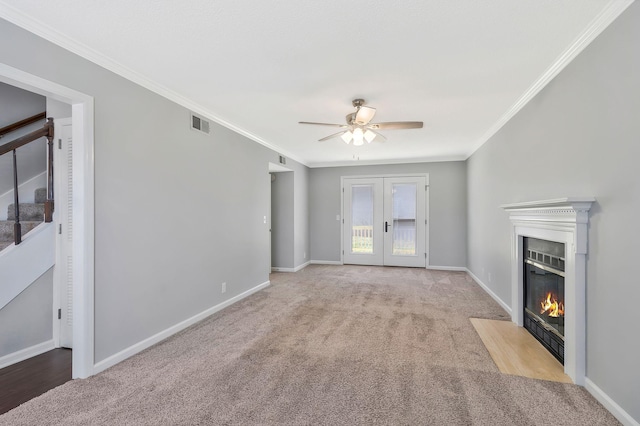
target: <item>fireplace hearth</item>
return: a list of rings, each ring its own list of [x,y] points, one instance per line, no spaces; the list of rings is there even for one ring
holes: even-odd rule
[[[532,238],[524,237],[523,244],[524,252],[523,256],[524,314],[524,327],[553,355],[564,365],[564,342],[565,312],[564,301],[565,285],[564,280],[565,256],[564,251],[565,245],[561,243]]]

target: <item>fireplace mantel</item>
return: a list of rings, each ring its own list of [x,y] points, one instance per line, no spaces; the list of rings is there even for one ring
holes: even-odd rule
[[[511,255],[512,277],[511,283],[512,295],[512,321],[523,327],[524,314],[523,285],[523,237],[529,237],[558,242],[565,243],[565,373],[577,384],[583,385],[585,376],[586,334],[585,297],[586,263],[589,211],[596,199],[589,197],[567,197],[567,198],[507,204],[500,206],[508,212],[512,223],[512,246]]]

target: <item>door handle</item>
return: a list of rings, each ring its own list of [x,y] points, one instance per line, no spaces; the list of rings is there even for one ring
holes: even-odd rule
[[[387,221],[385,221],[385,233],[388,232],[388,225],[389,225]]]

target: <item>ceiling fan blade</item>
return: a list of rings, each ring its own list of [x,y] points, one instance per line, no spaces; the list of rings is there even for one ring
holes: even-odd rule
[[[328,126],[345,128],[349,126],[341,124],[324,123],[316,122],[312,122],[300,121],[299,124],[306,124],[317,125]]]
[[[355,123],[359,125],[365,125],[369,123],[373,118],[376,112],[376,109],[371,107],[365,106],[361,106],[358,110],[355,117]]]
[[[402,122],[391,122],[377,123],[369,124],[367,127],[371,129],[387,130],[404,129],[412,129],[423,128],[423,122],[417,121],[406,121]]]
[[[325,137],[321,139],[319,139],[320,142],[328,140],[333,138],[338,137],[342,135],[348,131],[349,130],[344,130],[331,135]]]
[[[379,142],[383,143],[387,141],[387,139],[385,136],[378,132],[372,129],[368,129],[376,135],[375,140],[374,138],[373,142]]]

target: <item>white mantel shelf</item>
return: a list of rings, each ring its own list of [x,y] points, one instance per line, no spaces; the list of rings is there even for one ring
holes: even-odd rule
[[[588,211],[593,203],[596,201],[594,197],[567,197],[555,199],[524,202],[509,204],[502,204],[500,207],[508,211],[531,210],[560,210],[569,209],[577,211]]]
[[[508,212],[512,225],[512,307],[512,321],[521,326],[523,325],[524,298],[523,289],[523,237],[530,237],[558,242],[565,244],[565,365],[565,372],[576,384],[584,385],[586,364],[586,302],[585,298],[586,276],[586,256],[588,248],[588,231],[589,211],[596,200],[592,197],[567,197],[555,199],[507,204],[499,206]]]

